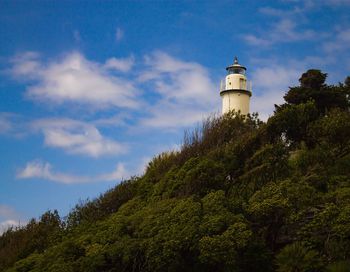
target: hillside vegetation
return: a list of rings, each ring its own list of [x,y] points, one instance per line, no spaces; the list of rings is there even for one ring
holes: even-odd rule
[[[150,162],[144,175],[125,181],[93,200],[78,204],[65,219],[61,219],[56,211],[48,211],[37,220],[33,219],[24,227],[10,229],[0,237],[0,271],[49,271],[53,272],[94,271],[242,271],[350,271],[350,117],[349,108],[350,78],[335,86],[325,84],[326,75],[318,70],[309,70],[300,77],[300,86],[292,87],[285,95],[285,104],[276,106],[275,113],[265,122],[261,122],[255,114],[246,118],[234,113],[210,118],[192,132],[186,134],[180,151],[166,152],[159,155]]]

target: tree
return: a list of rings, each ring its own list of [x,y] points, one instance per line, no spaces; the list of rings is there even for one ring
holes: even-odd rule
[[[306,272],[319,271],[322,265],[319,258],[318,253],[314,250],[307,248],[304,244],[299,242],[295,242],[294,244],[288,245],[277,255],[276,259],[276,263],[278,267],[277,272]]]
[[[238,252],[244,248],[248,244],[250,239],[251,239],[252,233],[244,222],[236,222],[230,226],[227,230],[220,235],[209,236],[205,236],[199,241],[200,254],[199,259],[200,257],[201,262],[207,266],[212,268],[212,271],[230,271],[234,268],[238,261]]]
[[[350,272],[350,261],[338,261],[340,262],[333,263],[328,266],[327,269],[328,272]]]
[[[309,124],[318,119],[319,115],[316,105],[313,101],[308,101],[308,102],[295,105],[291,105],[287,104],[282,107],[278,108],[274,116],[270,117],[267,123],[266,127],[267,133],[271,139],[272,142],[276,142],[276,140],[280,140],[285,141],[287,140],[287,144],[291,144],[298,147],[303,140],[309,142],[307,136],[307,131]]]
[[[316,106],[320,114],[322,115],[332,108],[338,107],[346,110],[349,106],[349,100],[347,96],[350,93],[347,87],[341,84],[338,86],[334,86],[326,85],[325,82],[327,74],[323,73],[319,70],[312,69],[304,73],[300,79],[300,86],[295,87],[291,87],[290,89],[284,97],[287,104],[296,105],[308,102],[310,100],[315,101]]]
[[[344,79],[345,86],[349,88],[350,86],[350,76],[347,76],[345,80]]]
[[[327,75],[326,73],[322,73],[320,70],[314,69],[309,69],[305,74],[304,72],[299,80],[301,87],[313,89],[321,89],[324,85]]]

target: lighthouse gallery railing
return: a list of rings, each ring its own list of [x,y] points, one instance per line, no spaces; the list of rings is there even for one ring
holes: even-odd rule
[[[242,90],[246,90],[252,92],[252,82],[250,81],[240,81],[240,89]],[[226,83],[226,79],[222,79],[224,80],[221,80],[220,85],[220,92],[226,90],[232,89],[232,87],[231,86],[227,86]]]

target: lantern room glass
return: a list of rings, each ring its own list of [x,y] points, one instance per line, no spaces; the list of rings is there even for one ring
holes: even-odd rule
[[[245,70],[244,68],[236,67],[231,67],[227,70],[227,74],[240,74],[245,75]]]

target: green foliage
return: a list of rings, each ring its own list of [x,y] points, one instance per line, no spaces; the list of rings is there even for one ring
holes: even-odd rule
[[[109,190],[98,198],[92,201],[81,202],[80,204],[76,205],[74,209],[70,212],[67,218],[67,227],[69,228],[74,227],[82,223],[86,222],[93,222],[104,218],[112,213],[117,211],[120,206],[132,198],[136,193],[136,186],[137,178],[132,178],[132,179],[122,182],[114,188]]]
[[[47,248],[60,242],[63,234],[63,225],[56,209],[54,212],[48,211],[41,216],[39,221],[33,219],[24,227],[20,227],[17,229],[10,229],[3,234],[0,238],[0,268],[5,267],[21,259],[26,257],[35,252],[40,253],[44,252]],[[22,262],[27,266],[32,262],[30,261],[26,262]]]
[[[328,266],[327,269],[328,267],[327,271],[332,272],[350,272],[350,261],[340,261],[335,263],[334,263]]]
[[[318,271],[322,267],[318,254],[315,250],[309,249],[306,246],[299,242],[298,242],[288,245],[277,255],[276,259],[276,263],[278,267],[277,271],[282,272],[305,272]]]
[[[277,113],[268,120],[267,125],[267,132],[270,137],[274,142],[280,139],[292,144],[297,145],[303,142],[308,141],[307,134],[307,130],[309,125],[318,118],[318,112],[314,102],[313,101],[309,101],[303,104],[291,105],[285,105],[277,109]]]
[[[323,114],[328,110],[335,108],[347,109],[349,106],[349,101],[347,95],[349,94],[349,90],[343,85],[335,86],[331,86],[324,84],[326,79],[327,75],[318,70],[311,69],[306,72],[302,76],[299,80],[301,84],[300,86],[290,88],[289,92],[284,96],[285,99],[288,104],[297,105],[301,104],[306,103],[311,100],[315,101],[316,106],[320,113]]]
[[[238,251],[244,248],[248,244],[251,237],[252,233],[244,222],[238,222],[233,224],[225,231],[221,234],[210,237],[211,236],[204,236],[199,242],[200,254],[199,258],[202,263],[207,267],[211,267],[213,271],[228,271],[234,269],[238,261]]]
[[[334,148],[335,154],[333,155],[343,155],[348,154],[350,146],[350,113],[339,109],[334,109],[325,116],[321,118],[312,124],[309,128],[308,135],[312,140],[313,142],[317,142],[322,147],[326,146],[330,146]]]
[[[276,106],[275,114],[265,123],[261,122],[255,114],[245,117],[233,112],[218,117],[212,116],[191,132],[185,134],[181,150],[162,153],[151,160],[144,175],[123,182],[95,199],[81,202],[62,221],[56,211],[43,214],[38,220],[32,219],[25,227],[11,228],[0,236],[0,271],[73,271],[116,271],[199,271],[203,272],[220,271],[254,272],[285,271],[349,271],[350,247],[350,146],[349,79],[337,86],[330,86],[325,83],[326,75],[318,70],[309,70],[300,77],[300,86],[292,87],[285,96],[286,104]]]

